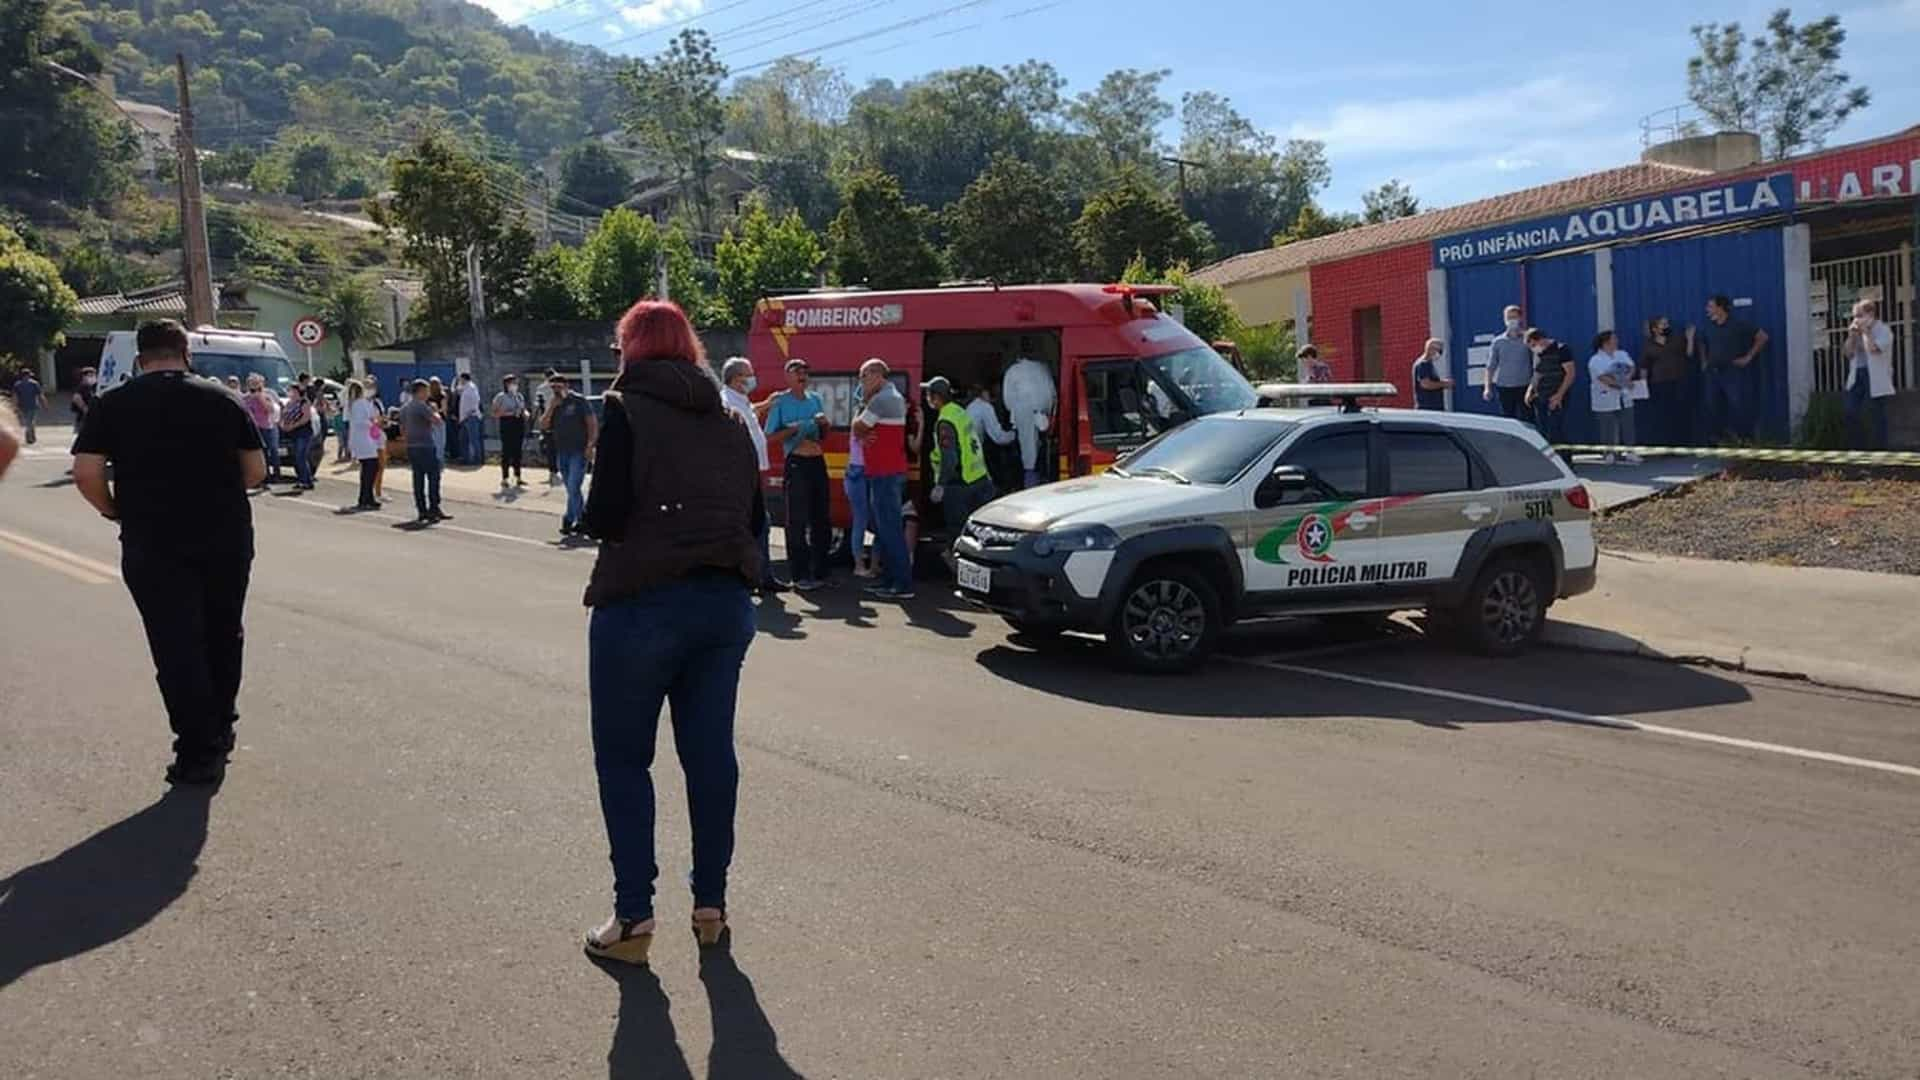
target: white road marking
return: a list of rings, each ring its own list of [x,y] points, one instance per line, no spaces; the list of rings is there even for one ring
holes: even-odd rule
[[[297,506],[320,511],[334,516],[372,519],[404,524],[410,523],[415,519],[374,511],[360,511],[350,514],[340,514],[342,508],[324,503],[295,498],[277,499],[266,505],[277,506]],[[433,531],[447,531],[537,547],[549,550],[566,550],[559,545],[537,539],[448,524],[438,524],[428,527]]]
[[[119,576],[107,577],[87,570],[63,557],[48,554],[36,549],[38,545],[31,546],[0,536],[0,551],[4,551],[89,585],[106,585]]]
[[[1589,726],[1646,733],[1871,770],[1920,779],[1920,767],[1786,745],[1648,723],[1614,716],[1591,714],[1499,698],[1332,671],[1272,660],[1228,657],[1231,662],[1336,681],[1544,716]]]
[[[118,579],[120,575],[117,567],[104,563],[29,537],[0,529],[0,538],[38,550],[53,557],[64,559],[82,568],[113,579]]]

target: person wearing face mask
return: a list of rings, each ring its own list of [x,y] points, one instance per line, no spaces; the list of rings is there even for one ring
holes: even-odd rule
[[[1539,327],[1526,330],[1523,340],[1534,362],[1529,382],[1523,390],[1523,401],[1532,411],[1532,424],[1550,444],[1559,445],[1565,443],[1566,408],[1565,399],[1575,380],[1575,362],[1571,352],[1563,343],[1551,338]]]
[[[1657,315],[1648,321],[1639,357],[1638,377],[1647,381],[1649,395],[1644,405],[1644,432],[1652,445],[1679,445],[1690,441],[1687,355],[1690,350],[1688,341],[1673,332],[1671,319],[1664,315]]]
[[[1509,305],[1504,310],[1504,332],[1492,341],[1483,387],[1483,401],[1498,401],[1501,414],[1513,419],[1526,419],[1530,400],[1528,393],[1533,378],[1535,358],[1524,335],[1523,312],[1519,305]]]
[[[758,386],[750,360],[735,355],[722,365],[722,404],[748,427],[755,451],[762,501],[769,464],[766,435],[761,426],[761,409],[751,401],[750,395]],[[773,574],[770,556],[770,522],[763,512],[756,520],[756,538],[761,557],[760,579],[758,589],[763,596],[781,591],[783,587]]]
[[[1426,342],[1421,356],[1413,363],[1412,374],[1416,409],[1431,411],[1444,411],[1446,407],[1446,392],[1454,387],[1454,380],[1444,373],[1445,345],[1440,339],[1434,338]]]
[[[1863,298],[1854,307],[1844,351],[1851,361],[1845,401],[1845,423],[1850,441],[1857,420],[1863,422],[1866,449],[1881,450],[1887,449],[1888,433],[1885,399],[1895,394],[1891,364],[1892,352],[1892,330],[1877,317],[1877,302]]]

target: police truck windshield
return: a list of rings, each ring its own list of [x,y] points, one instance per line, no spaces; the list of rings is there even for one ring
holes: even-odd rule
[[[1191,414],[1197,416],[1255,408],[1258,403],[1258,394],[1250,383],[1213,349],[1204,345],[1146,359],[1143,363],[1155,381],[1177,391],[1176,397],[1184,399]]]
[[[1199,419],[1162,434],[1119,463],[1112,471],[1124,476],[1162,477],[1184,482],[1219,485],[1229,483],[1298,425],[1286,422],[1215,417]]]

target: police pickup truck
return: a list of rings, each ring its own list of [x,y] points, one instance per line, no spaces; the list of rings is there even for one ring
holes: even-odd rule
[[[1424,608],[1436,624],[1490,656],[1517,653],[1539,636],[1549,604],[1594,587],[1597,555],[1588,491],[1532,428],[1504,418],[1472,414],[1359,408],[1360,399],[1393,396],[1388,383],[1261,387],[1262,400],[1333,402],[1327,407],[1253,409],[1204,416],[1161,434],[1101,475],[1047,485],[998,499],[971,516],[953,550],[961,597],[1004,616],[1016,629],[1041,635],[1070,630],[1100,632],[1123,661],[1149,671],[1188,671],[1204,661],[1224,629],[1238,620],[1291,615],[1333,616]]]

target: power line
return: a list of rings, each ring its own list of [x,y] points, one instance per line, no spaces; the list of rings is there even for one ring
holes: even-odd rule
[[[615,47],[632,41],[666,32],[693,22],[743,6],[754,0],[731,0],[731,2],[678,19],[639,31],[595,46],[604,51],[610,51]],[[592,18],[563,29],[558,33],[566,33],[602,19],[606,15],[598,14]]]
[[[903,29],[908,29],[960,11],[976,8],[992,2],[994,0],[964,0],[958,3],[875,29],[807,49],[793,51],[771,59],[732,70],[733,75],[770,66],[784,59],[796,59],[872,39]]]

